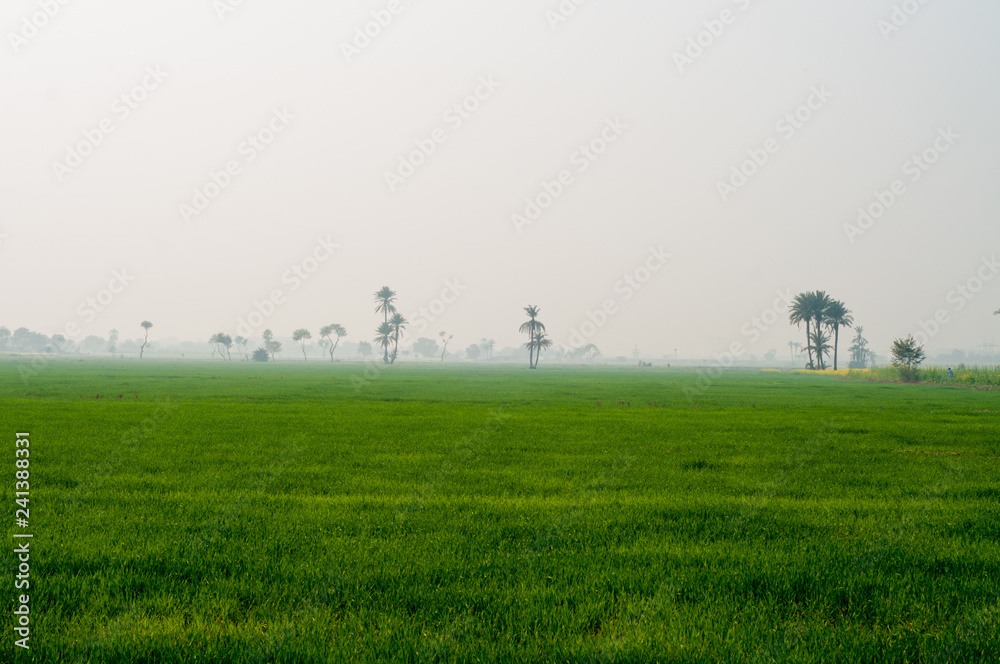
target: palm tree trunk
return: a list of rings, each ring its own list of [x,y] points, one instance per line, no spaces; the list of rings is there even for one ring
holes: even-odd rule
[[[812,351],[812,347],[810,327],[810,320],[806,318],[807,332],[807,344],[806,346],[808,354],[810,368],[814,368],[815,366],[813,362]]]
[[[838,355],[839,333],[839,325],[835,323],[834,327],[835,335],[834,358],[834,363],[833,368],[835,372],[838,367]]]

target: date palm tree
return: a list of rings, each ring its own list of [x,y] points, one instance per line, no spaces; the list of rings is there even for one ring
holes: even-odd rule
[[[396,312],[392,316],[389,321],[389,325],[391,326],[393,333],[393,351],[392,351],[390,364],[394,364],[395,361],[398,355],[398,349],[399,337],[401,330],[405,329],[408,322],[400,313]]]
[[[812,333],[809,346],[816,355],[820,367],[825,367],[823,361],[823,357],[829,355],[830,351],[829,337],[822,328],[815,328]]]
[[[524,346],[529,349],[529,369],[536,369],[536,363],[535,354],[538,349],[536,342],[538,335],[545,333],[545,326],[537,318],[539,311],[538,306],[528,306],[523,309],[529,316],[529,320],[522,324],[519,329],[520,332],[528,334],[530,340]]]
[[[389,314],[397,312],[394,303],[398,294],[387,286],[384,286],[373,295],[377,304],[375,311],[385,314],[383,324],[389,325]],[[389,365],[388,345],[384,345],[384,363]],[[381,334],[381,326],[376,333]]]
[[[377,345],[382,347],[384,351],[384,362],[388,363],[388,349],[392,342],[393,331],[389,322],[384,322],[379,325],[374,341]]]
[[[537,368],[538,362],[540,358],[540,354],[542,350],[546,350],[552,347],[552,341],[548,338],[544,332],[540,332],[534,339],[532,343],[536,354],[535,364],[533,368]]]
[[[806,325],[807,343],[806,347],[809,352],[809,367],[823,369],[825,365],[821,356],[814,364],[812,349],[810,350],[813,329],[821,328],[825,319],[826,311],[833,300],[823,291],[813,291],[797,294],[793,300],[789,315],[791,323],[799,325],[804,321]]]
[[[834,361],[832,369],[837,370],[838,364],[839,328],[842,326],[849,328],[853,326],[854,321],[851,311],[846,307],[842,301],[834,300],[827,305],[824,314],[824,323],[833,330],[834,334],[833,357]]]

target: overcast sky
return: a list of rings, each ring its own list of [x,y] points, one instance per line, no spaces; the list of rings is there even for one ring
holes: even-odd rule
[[[0,10],[0,116],[4,133],[0,188],[0,325],[56,333],[140,335],[143,318],[154,322],[152,338],[206,339],[216,331],[290,331],[342,322],[353,341],[370,340],[378,321],[371,295],[384,284],[393,287],[417,337],[447,330],[461,347],[489,336],[501,346],[518,343],[524,305],[537,305],[555,343],[593,342],[608,354],[707,356],[738,342],[756,356],[805,336],[789,324],[777,294],[820,288],[846,303],[878,352],[937,315],[926,345],[931,352],[1000,340],[998,241],[1000,153],[1000,5],[990,0],[797,2],[770,0],[663,3],[633,0],[462,2],[455,0],[318,2],[209,0],[67,2],[6,0]],[[278,289],[281,295],[268,318],[249,316]],[[593,328],[581,325],[606,304]],[[291,268],[314,271],[302,282]]]

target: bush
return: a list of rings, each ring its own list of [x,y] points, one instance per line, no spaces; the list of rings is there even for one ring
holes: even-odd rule
[[[253,361],[260,362],[268,362],[270,358],[268,352],[265,348],[257,348],[253,353],[252,357]]]
[[[916,367],[902,365],[902,366],[897,367],[900,378],[903,382],[910,383],[918,382],[919,372]]]

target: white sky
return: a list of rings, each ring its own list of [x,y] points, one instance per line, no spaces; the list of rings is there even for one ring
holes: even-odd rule
[[[612,356],[639,346],[644,355],[704,356],[750,338],[740,329],[773,305],[776,291],[823,289],[846,303],[878,351],[942,309],[948,321],[928,343],[929,351],[971,347],[1000,337],[1000,275],[994,275],[968,303],[952,292],[998,252],[1000,63],[1000,6],[988,0],[929,2],[887,39],[878,26],[894,12],[890,0],[808,3],[774,0],[661,3],[633,0],[590,0],[553,31],[545,14],[560,2],[401,0],[391,23],[348,63],[341,47],[389,1],[330,3],[247,0],[220,19],[214,0],[67,2],[30,40],[24,26],[48,2],[6,0],[0,11],[0,116],[4,135],[0,174],[0,324],[54,334],[77,322],[81,334],[140,336],[143,318],[155,322],[152,338],[206,339],[215,331],[237,332],[237,321],[276,288],[287,297],[265,324],[281,334],[340,321],[353,341],[370,340],[378,323],[371,294],[385,284],[396,289],[404,316],[429,306],[452,278],[465,289],[419,336],[455,333],[455,349],[490,336],[501,346],[524,342],[517,333],[526,304],[538,305],[553,341],[562,344],[609,297],[618,308],[588,340]],[[205,211],[185,223],[178,208],[232,159],[242,170]],[[438,127],[448,136],[412,177],[391,192],[384,175]],[[881,219],[849,243],[843,228],[897,178],[907,188]],[[565,169],[574,179],[536,222],[517,231],[511,217]],[[716,185],[770,137],[779,150],[724,203]],[[673,56],[726,9],[734,20],[682,73]],[[948,128],[961,137],[914,183],[902,165]],[[115,129],[60,182],[52,167],[108,117]],[[660,247],[673,257],[629,301],[615,285]],[[300,289],[281,276],[312,253],[320,236],[341,246]],[[616,117],[628,128],[582,173],[572,155]],[[269,124],[275,109],[286,109],[296,118],[249,164],[240,143]],[[123,268],[135,279],[98,314],[81,314],[79,307]],[[815,87],[833,94],[792,137],[775,123],[805,102]],[[457,129],[444,113],[476,90],[483,76],[500,84]],[[782,317],[746,352],[760,355],[805,337]],[[159,69],[168,76],[123,118],[116,100],[142,82],[147,68]]]

